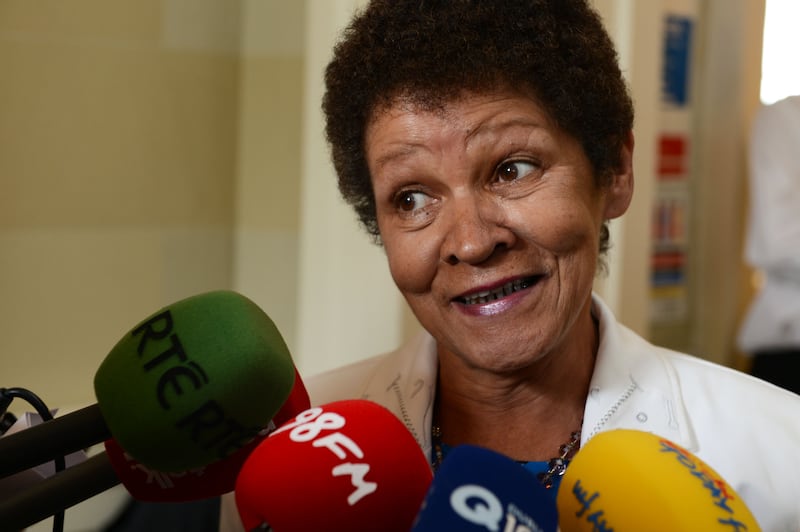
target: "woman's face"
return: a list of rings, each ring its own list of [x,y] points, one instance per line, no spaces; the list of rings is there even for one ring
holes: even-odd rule
[[[460,357],[467,365],[499,372],[525,367],[548,353],[570,348],[576,323],[590,324],[590,296],[596,268],[600,228],[603,220],[619,216],[626,210],[632,191],[630,164],[632,136],[623,151],[623,169],[608,188],[597,189],[590,164],[579,142],[557,127],[535,101],[512,91],[469,96],[452,101],[441,109],[426,110],[401,99],[374,114],[366,132],[366,154],[375,195],[378,225],[393,278],[422,325],[439,341],[439,347]]]

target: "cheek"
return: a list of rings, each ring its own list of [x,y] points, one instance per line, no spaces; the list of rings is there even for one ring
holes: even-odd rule
[[[398,289],[405,295],[428,292],[435,276],[438,263],[438,255],[435,244],[435,239],[420,237],[417,233],[413,235],[391,236],[384,238],[384,246],[387,257],[391,275]]]
[[[599,234],[600,223],[589,210],[575,205],[552,205],[548,210],[530,209],[523,209],[509,216],[517,230],[519,234],[525,234],[525,240],[533,242],[538,246],[557,255],[571,254],[583,249],[596,251]]]
[[[553,227],[553,232],[554,244],[558,250],[564,253],[585,251],[593,254],[598,250],[599,228],[599,224],[596,224],[593,219],[584,212],[566,212],[561,218],[554,220]]]

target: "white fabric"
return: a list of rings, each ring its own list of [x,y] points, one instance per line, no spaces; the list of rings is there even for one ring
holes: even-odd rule
[[[754,267],[765,274],[765,284],[755,298],[746,316],[738,337],[739,347],[748,354],[764,348],[800,347],[800,96],[794,96],[763,107],[756,118],[750,139],[749,163],[750,207],[746,239],[745,258]]]
[[[682,445],[714,468],[744,499],[765,532],[800,532],[800,396],[736,371],[693,357],[654,346],[617,322],[606,305],[594,295],[592,312],[599,318],[601,339],[584,415],[582,444],[599,432],[617,428],[628,428],[652,432]],[[425,332],[395,352],[365,360],[306,380],[312,402],[317,405],[348,398],[365,398],[386,406],[407,426],[429,458],[431,450],[430,431],[437,363],[435,341]],[[223,504],[221,531],[241,530],[231,496],[225,496]]]

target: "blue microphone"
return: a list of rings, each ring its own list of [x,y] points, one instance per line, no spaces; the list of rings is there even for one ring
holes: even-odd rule
[[[427,493],[411,532],[439,532],[443,530],[506,532],[556,532],[558,528],[558,513],[554,499],[532,473],[508,457],[484,448],[470,445],[462,445],[453,448],[446,456]]]

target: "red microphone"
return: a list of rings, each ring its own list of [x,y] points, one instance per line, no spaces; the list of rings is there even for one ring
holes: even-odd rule
[[[254,449],[240,470],[235,489],[235,500],[244,527],[248,531],[267,523],[274,532],[320,530],[347,530],[353,532],[377,530],[404,532],[410,530],[432,480],[432,471],[424,454],[406,427],[386,408],[368,400],[346,400],[308,409],[272,433]]]

